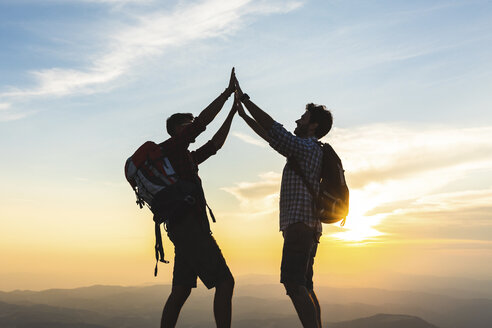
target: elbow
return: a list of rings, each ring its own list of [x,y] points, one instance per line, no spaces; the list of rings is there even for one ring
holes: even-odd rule
[[[222,148],[222,147],[224,143],[224,141],[221,141],[212,139],[212,142],[214,146],[216,151],[217,151]]]

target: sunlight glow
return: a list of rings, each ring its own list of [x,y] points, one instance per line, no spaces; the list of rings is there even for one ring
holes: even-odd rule
[[[383,217],[377,216],[366,216],[365,213],[375,207],[378,204],[371,200],[370,196],[362,191],[358,190],[354,190],[351,195],[349,215],[347,217],[345,226],[343,227],[344,231],[332,234],[329,236],[341,240],[351,242],[362,242],[367,241],[384,234],[375,228],[381,221]]]

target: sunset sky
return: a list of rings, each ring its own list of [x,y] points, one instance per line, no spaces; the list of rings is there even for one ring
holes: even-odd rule
[[[381,280],[401,274],[491,279],[492,269],[492,3],[484,0],[443,1],[213,0],[192,1],[180,0],[0,0],[0,290],[62,288],[101,284],[170,283],[172,266],[161,264],[159,277],[154,278],[153,225],[149,209],[140,210],[122,169],[127,158],[146,140],[165,141],[165,118],[178,111],[197,114],[225,89],[233,65],[242,88],[254,102],[291,131],[309,101],[326,105],[334,114],[334,128],[323,140],[331,143],[342,158],[351,192],[351,207],[346,227],[325,226],[315,266],[318,284],[370,285],[369,277]],[[252,274],[279,275],[282,238],[278,230],[278,199],[281,171],[285,161],[236,117],[224,147],[199,168],[207,198],[218,220],[211,228],[235,276]],[[209,140],[226,116],[232,104],[230,99],[220,114],[190,149],[196,148]],[[172,260],[173,246],[166,237],[165,252]],[[322,277],[354,277],[349,281]]]

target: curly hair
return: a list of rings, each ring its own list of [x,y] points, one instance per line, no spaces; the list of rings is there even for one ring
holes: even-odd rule
[[[310,123],[318,123],[318,126],[315,131],[315,135],[317,139],[321,139],[324,136],[330,131],[332,127],[333,121],[332,113],[323,105],[319,105],[312,103],[306,104],[306,110],[310,112]]]

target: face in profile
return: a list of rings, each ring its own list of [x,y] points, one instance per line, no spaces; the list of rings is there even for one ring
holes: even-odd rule
[[[174,136],[181,134],[184,128],[194,122],[194,118],[189,118],[191,119],[186,119],[184,120],[180,123],[175,125],[174,130]]]
[[[310,113],[309,111],[305,111],[303,115],[299,119],[295,121],[297,125],[294,131],[294,134],[299,137],[304,137],[308,135],[308,133],[310,122]]]

